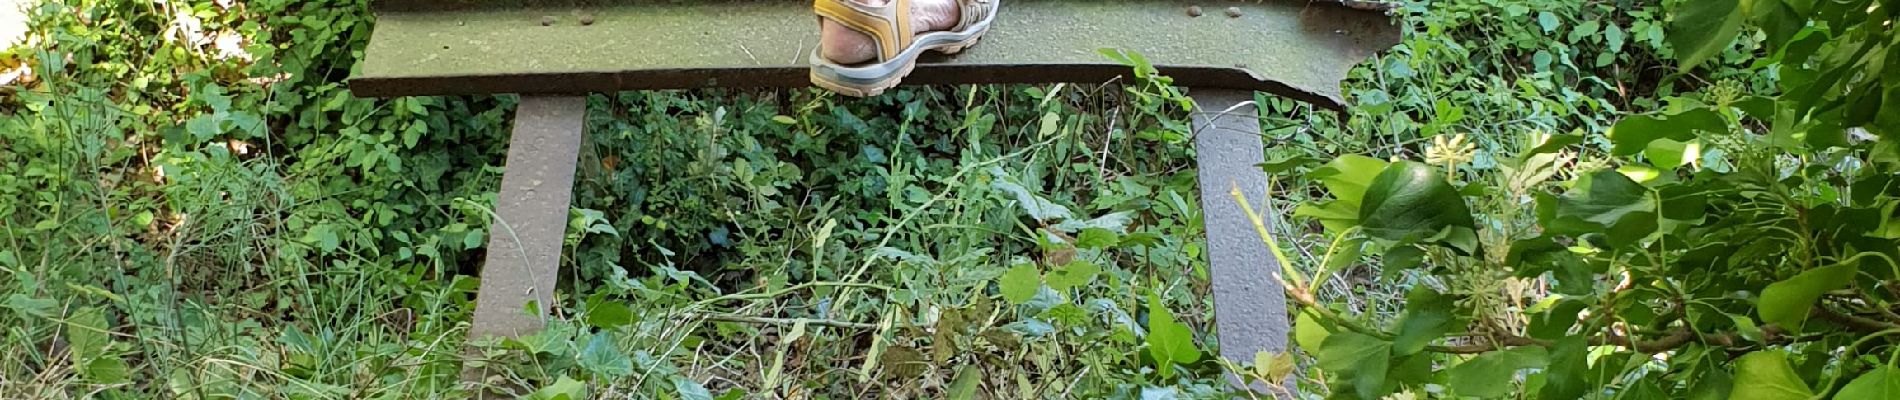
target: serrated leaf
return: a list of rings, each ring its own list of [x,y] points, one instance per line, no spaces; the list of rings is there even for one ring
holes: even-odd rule
[[[613,377],[624,377],[632,374],[632,361],[626,354],[619,351],[613,344],[612,338],[606,330],[594,335],[589,339],[579,355],[578,364],[581,368],[591,373]]]
[[[1786,354],[1778,350],[1765,350],[1746,354],[1735,361],[1736,374],[1730,400],[1798,400],[1811,398],[1813,394],[1806,384],[1797,375],[1787,359]]]
[[[1101,272],[1101,268],[1093,263],[1083,260],[1075,260],[1050,272],[1045,278],[1047,284],[1053,289],[1060,291],[1065,291],[1073,288],[1086,286]]]
[[[1771,284],[1762,290],[1760,299],[1757,303],[1757,309],[1763,322],[1793,329],[1799,327],[1806,319],[1815,303],[1824,292],[1843,288],[1850,284],[1858,271],[1858,264],[1838,264],[1806,271],[1792,278]]]
[[[104,354],[111,342],[110,336],[107,331],[109,327],[104,309],[97,307],[86,307],[75,310],[67,317],[65,333],[66,339],[73,358],[82,362],[88,362]]]
[[[998,281],[999,289],[1005,300],[1012,304],[1022,304],[1028,301],[1036,295],[1042,284],[1040,275],[1036,267],[1029,263],[1022,263],[1015,266],[1001,276]]]
[[[1202,355],[1194,343],[1191,330],[1175,320],[1172,314],[1162,302],[1158,294],[1151,294],[1149,298],[1149,321],[1146,342],[1150,355],[1155,359],[1157,371],[1165,378],[1173,375],[1173,365],[1180,364],[1184,365],[1198,361]]]
[[[86,364],[81,374],[94,383],[109,385],[128,382],[128,364],[118,356],[106,356],[96,358]]]

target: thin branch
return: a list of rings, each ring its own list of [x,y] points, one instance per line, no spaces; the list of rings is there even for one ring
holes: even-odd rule
[[[1657,353],[1676,349],[1689,343],[1700,343],[1724,347],[1734,347],[1747,344],[1747,340],[1738,333],[1730,332],[1697,337],[1693,331],[1685,328],[1674,330],[1660,339],[1633,342],[1627,336],[1615,335],[1593,336],[1588,339],[1588,343],[1593,346],[1613,345],[1632,348],[1642,353]],[[1466,345],[1442,346],[1427,346],[1426,351],[1453,354],[1477,354],[1511,347],[1534,346],[1548,347],[1554,344],[1550,341],[1511,335],[1496,338],[1494,342]],[[1764,341],[1770,343],[1781,343],[1794,338],[1785,334],[1786,330],[1774,325],[1766,325],[1761,328]]]
[[[774,325],[789,326],[802,323],[811,326],[820,326],[850,329],[880,329],[879,324],[808,318],[780,318],[758,317],[724,314],[686,313],[685,318],[698,318],[710,321]],[[893,324],[893,327],[913,327],[918,325],[912,324]]]

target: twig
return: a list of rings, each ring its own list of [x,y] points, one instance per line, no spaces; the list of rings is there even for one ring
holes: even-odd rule
[[[702,319],[710,321],[792,326],[801,323],[811,326],[820,326],[850,329],[880,329],[879,324],[842,321],[823,319],[801,318],[780,318],[758,317],[724,314],[686,313],[684,317]],[[918,325],[905,323],[906,324],[892,324],[896,327],[914,327]]]

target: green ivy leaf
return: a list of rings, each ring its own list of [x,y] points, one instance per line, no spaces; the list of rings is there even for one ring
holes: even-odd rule
[[[1791,329],[1797,329],[1805,320],[1814,304],[1824,292],[1846,287],[1853,279],[1858,270],[1857,264],[1838,264],[1806,271],[1790,279],[1770,284],[1762,292],[1756,307],[1763,321]]]
[[[1446,332],[1452,329],[1454,324],[1452,299],[1428,288],[1424,285],[1417,285],[1407,294],[1404,313],[1398,321],[1399,328],[1393,342],[1393,356],[1405,356],[1419,352],[1432,341],[1443,336]]]
[[[1171,313],[1162,302],[1159,294],[1151,294],[1149,300],[1149,320],[1146,341],[1151,356],[1155,359],[1157,371],[1165,378],[1173,375],[1173,365],[1179,364],[1184,365],[1198,361],[1202,355],[1193,342],[1192,333],[1188,327],[1177,322]]]
[[[591,337],[581,351],[579,356],[578,365],[583,369],[591,373],[613,377],[624,377],[632,374],[632,361],[626,354],[621,352],[613,345],[611,335],[606,331],[596,333]]]
[[[1012,304],[1022,304],[1034,297],[1042,284],[1040,275],[1034,264],[1024,263],[1017,265],[1002,275],[998,280],[999,288],[1005,300]]]
[[[1677,8],[1667,36],[1671,46],[1675,49],[1681,70],[1691,69],[1727,48],[1740,33],[1743,17],[1740,0],[1688,0]]]
[[[1475,223],[1467,206],[1455,187],[1451,185],[1437,169],[1421,163],[1407,161],[1390,164],[1368,187],[1359,214],[1360,225],[1368,236],[1398,242],[1413,242],[1436,236],[1443,232],[1461,229],[1475,231]],[[1454,236],[1448,242],[1465,251],[1475,250],[1475,236],[1468,242]]]
[[[1392,344],[1374,337],[1352,332],[1340,332],[1327,336],[1318,355],[1320,367],[1337,377],[1350,380],[1342,382],[1351,387],[1361,399],[1378,399],[1382,393],[1391,359]]]
[[[1458,395],[1485,398],[1501,397],[1509,394],[1514,387],[1513,377],[1517,371],[1529,368],[1543,368],[1549,361],[1549,355],[1544,348],[1536,346],[1524,346],[1501,351],[1486,353],[1448,369],[1449,385]]]
[[[1787,359],[1786,354],[1778,350],[1765,350],[1747,354],[1736,360],[1736,374],[1730,400],[1798,400],[1811,398],[1813,394],[1806,384],[1797,375]]]
[[[1835,398],[1837,400],[1884,400],[1900,398],[1900,368],[1885,365],[1881,365],[1855,379],[1842,388]]]

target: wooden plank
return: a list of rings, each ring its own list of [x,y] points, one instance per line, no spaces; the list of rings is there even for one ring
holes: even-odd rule
[[[351,79],[351,89],[359,96],[463,95],[504,93],[551,94],[720,87],[808,87],[808,58],[818,43],[817,23],[808,0],[708,0],[687,2],[650,0],[530,2],[544,6],[495,6],[506,1],[398,1],[383,7],[359,73]],[[1398,42],[1399,30],[1384,13],[1311,0],[1275,0],[1236,2],[1157,0],[1008,0],[984,42],[955,57],[931,57],[904,82],[911,84],[1105,82],[1122,78],[1130,69],[1098,53],[1105,48],[1130,50],[1145,56],[1181,86],[1263,90],[1335,108],[1344,104],[1338,87],[1350,67]],[[1190,16],[1189,6],[1203,7],[1202,16]],[[1229,17],[1226,7],[1236,7],[1239,17]]]
[[[1204,225],[1206,234],[1220,356],[1236,363],[1252,363],[1257,352],[1285,353],[1290,330],[1283,287],[1270,276],[1277,271],[1277,261],[1233,195],[1234,190],[1240,190],[1258,212],[1267,212],[1263,204],[1267,197],[1267,176],[1257,165],[1265,160],[1257,109],[1251,91],[1197,89],[1189,93],[1199,107],[1192,117]],[[1291,389],[1291,384],[1275,388],[1256,386],[1254,390],[1270,394]]]
[[[532,334],[545,326],[547,311],[554,303],[553,294],[557,280],[576,164],[582,138],[586,99],[582,97],[545,97],[523,96],[516,112],[514,128],[495,211],[497,218],[492,224],[470,336],[472,341],[492,337],[516,337]],[[539,310],[528,310],[531,301]]]

